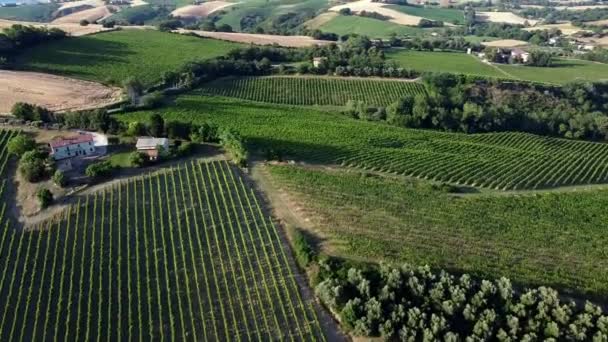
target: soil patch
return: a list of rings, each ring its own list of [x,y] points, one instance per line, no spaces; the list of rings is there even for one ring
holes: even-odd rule
[[[98,7],[76,12],[62,17],[54,20],[51,24],[79,24],[82,20],[86,20],[90,23],[94,23],[98,21],[107,18],[120,10],[117,6],[101,6],[103,7]]]
[[[190,5],[183,7],[177,9],[171,13],[173,17],[186,18],[204,18],[213,13],[222,9],[235,5],[237,3],[232,3],[221,1],[212,1],[197,5]]]
[[[277,44],[286,47],[308,47],[318,45],[324,45],[332,43],[331,41],[316,40],[311,37],[305,36],[285,36],[261,34],[233,33],[192,30],[179,29],[173,32],[184,34],[194,34],[201,37],[211,38],[228,41],[261,45],[270,45]]]
[[[18,102],[26,102],[46,107],[54,111],[84,110],[108,106],[121,101],[122,97],[122,90],[118,88],[111,88],[95,82],[85,81],[47,74],[31,72],[0,70],[0,113],[9,113],[13,105]]]

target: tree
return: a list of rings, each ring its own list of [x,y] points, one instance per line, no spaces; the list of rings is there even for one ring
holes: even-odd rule
[[[37,192],[36,196],[37,196],[39,202],[42,209],[46,208],[52,203],[53,199],[53,194],[48,189],[44,188],[40,188]]]
[[[20,173],[27,181],[32,182],[36,182],[41,180],[46,174],[46,170],[44,160],[42,156],[39,152],[35,151],[28,151],[23,154],[19,162],[19,166],[18,168]]]
[[[146,125],[140,122],[135,121],[129,123],[128,126],[126,134],[130,136],[142,136],[146,134]]]
[[[123,81],[123,87],[128,96],[131,101],[131,105],[137,105],[139,97],[140,97],[143,91],[143,85],[141,81],[135,77],[130,77]]]
[[[407,126],[408,116],[411,116],[413,108],[414,102],[414,96],[408,95],[394,103],[387,108],[387,122],[390,124],[403,127]]]
[[[339,10],[339,14],[341,15],[348,16],[352,15],[352,12],[350,8],[343,8]]]
[[[164,120],[160,114],[156,113],[150,117],[150,123],[149,130],[151,135],[155,137],[160,137],[164,135]]]
[[[217,29],[218,32],[233,32],[233,30],[231,26],[227,24],[222,24],[218,26]]]
[[[90,24],[88,20],[84,19],[81,19],[83,20],[79,20],[81,21],[79,22],[81,26],[88,26]]]
[[[61,171],[57,169],[53,175],[52,179],[55,184],[60,187],[64,187],[67,183],[67,179],[64,173],[64,172]]]
[[[22,156],[26,152],[34,150],[36,148],[36,144],[35,140],[28,136],[23,134],[20,134],[10,139],[7,147],[9,152],[18,156]]]

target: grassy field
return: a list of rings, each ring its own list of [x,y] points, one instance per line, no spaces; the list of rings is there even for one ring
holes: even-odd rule
[[[207,84],[201,89],[202,93],[206,94],[227,96],[256,101],[282,104],[299,105],[320,105],[343,106],[350,100],[360,100],[369,105],[388,106],[397,99],[406,95],[413,95],[425,92],[424,84],[398,81],[387,81],[368,79],[351,79],[345,78],[341,79],[318,77],[254,77],[252,78],[231,78],[221,79]]]
[[[311,170],[290,166],[270,166],[270,174],[276,187],[288,192],[290,201],[309,222],[314,227],[323,250],[332,255],[367,261],[404,262],[466,272],[489,278],[509,277],[515,282],[527,285],[550,285],[578,292],[590,293],[604,298],[608,297],[608,266],[605,247],[608,242],[604,229],[608,214],[604,209],[608,204],[608,190],[514,196],[500,195],[469,195],[458,197],[428,183],[401,179],[390,179],[353,172]]]
[[[577,80],[596,81],[603,81],[608,80],[608,65],[589,61],[566,59],[557,59],[554,67],[535,67],[518,65],[498,64],[491,66],[482,62],[475,57],[463,53],[451,52],[437,52],[402,50],[387,53],[388,58],[396,61],[402,66],[415,70],[431,72],[446,72],[509,79],[515,79],[543,83],[563,84]]]
[[[223,55],[228,51],[241,45],[234,43],[220,41],[160,32],[153,30],[124,30],[83,37],[66,39],[37,46],[27,50],[18,57],[17,62],[20,67],[33,70],[116,84],[121,84],[122,81],[131,76],[137,77],[146,84],[155,83],[165,71],[177,70],[188,61],[205,59]]]
[[[270,148],[282,150],[286,156],[306,161],[350,165],[359,168],[400,174],[463,185],[497,189],[519,189],[548,188],[567,185],[604,183],[608,182],[608,145],[604,144],[550,138],[518,133],[504,133],[471,135],[399,128],[385,124],[352,119],[342,114],[336,114],[300,107],[258,103],[235,99],[192,95],[179,97],[174,106],[162,110],[163,118],[195,122],[213,121],[222,127],[232,127],[248,138],[252,146],[260,150]],[[146,121],[153,112],[145,111],[118,116],[124,120]]]
[[[248,0],[226,9],[226,14],[221,17],[217,24],[228,24],[235,30],[242,30],[241,21],[244,17],[260,17],[259,25],[265,29],[271,28],[272,21],[282,14],[293,13],[309,13],[313,15],[319,12],[323,8],[328,6],[328,0],[272,0],[268,1],[264,0]]]
[[[404,67],[416,70],[430,72],[444,72],[484,76],[484,77],[507,78],[510,77],[491,66],[483,63],[480,60],[473,56],[457,52],[432,52],[404,50],[398,50],[393,52],[387,53],[388,58],[396,61]]]
[[[429,19],[438,21],[442,21],[446,23],[459,24],[464,24],[464,14],[462,10],[444,8],[434,7],[405,6],[392,5],[389,8],[411,15],[417,16]]]
[[[70,340],[190,340],[194,341],[263,340],[324,340],[312,303],[301,296],[284,245],[274,224],[262,211],[259,198],[243,181],[238,170],[225,162],[202,163],[192,162],[163,172],[114,185],[101,192],[82,197],[59,216],[28,231],[17,230],[7,227],[0,229],[0,317],[0,341]]]
[[[320,31],[334,33],[340,35],[355,34],[366,35],[372,38],[388,38],[393,34],[400,36],[421,36],[430,35],[433,30],[424,29],[396,24],[391,22],[368,18],[357,16],[344,16],[340,15],[332,19],[319,27]]]
[[[589,61],[565,59],[557,59],[554,67],[545,68],[547,67],[536,67],[516,65],[496,65],[502,70],[516,78],[529,81],[562,84],[577,80],[592,81],[604,81],[608,80],[608,65]]]
[[[55,4],[43,3],[38,4],[23,5],[16,7],[0,7],[0,19],[21,21],[42,22],[46,22],[51,20],[52,14],[59,6]]]

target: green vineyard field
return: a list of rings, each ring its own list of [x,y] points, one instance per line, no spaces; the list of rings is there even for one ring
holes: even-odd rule
[[[7,148],[7,144],[10,139],[18,133],[16,131],[8,130],[0,130],[0,176],[1,180],[0,187],[0,198],[5,198],[5,190],[7,186],[9,181],[5,175],[7,168],[7,164],[9,160],[10,155]],[[6,213],[7,209],[7,201],[1,201],[0,210],[0,230],[6,230],[10,225],[10,221]]]
[[[605,229],[608,218],[608,190],[542,192],[525,195],[487,193],[473,194],[452,194],[445,188],[422,181],[392,177],[379,177],[361,172],[315,169],[277,165],[268,167],[274,187],[289,194],[289,199],[311,222],[316,234],[322,237],[323,250],[338,257],[373,262],[385,261],[398,264],[404,262],[471,273],[487,278],[495,279],[504,276],[520,284],[550,285],[567,292],[588,293],[608,299],[608,262],[605,255],[608,238]]]
[[[357,100],[364,101],[367,105],[387,106],[406,95],[415,95],[425,92],[425,87],[421,83],[385,80],[312,77],[249,77],[245,78],[225,78],[206,84],[200,91],[204,94],[232,97],[261,102],[294,105],[314,105],[343,106],[350,100]]]
[[[70,340],[75,341],[103,340],[126,341],[176,340],[199,341],[325,340],[311,301],[305,300],[299,291],[286,250],[277,229],[261,208],[260,200],[243,180],[237,169],[224,162],[192,162],[163,172],[116,184],[100,192],[82,197],[59,216],[26,231],[3,228],[0,236],[0,341]]]
[[[247,138],[251,146],[260,151],[271,148],[281,151],[287,157],[304,161],[339,164],[368,170],[385,172],[460,185],[502,190],[540,189],[565,186],[608,183],[608,144],[560,139],[521,133],[464,134],[399,128],[385,124],[352,119],[345,116],[302,107],[291,107],[243,101],[232,98],[207,97],[198,95],[178,97],[175,106],[167,109],[163,114],[166,119],[198,122],[213,121],[223,127],[234,128]],[[147,121],[152,111],[126,114],[122,119],[129,120]]]

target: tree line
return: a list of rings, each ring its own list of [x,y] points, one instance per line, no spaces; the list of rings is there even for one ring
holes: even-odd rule
[[[8,63],[8,58],[19,51],[29,47],[34,46],[43,42],[60,39],[66,37],[66,33],[60,29],[54,28],[49,29],[44,27],[36,28],[38,27],[19,25],[12,25],[12,27],[4,28],[0,34],[0,67]]]
[[[436,129],[455,132],[474,133],[514,131],[569,138],[602,141],[608,140],[608,94],[608,83],[576,82],[559,87],[531,84],[482,80],[470,76],[443,74],[426,74],[422,77],[427,89],[427,93],[402,98],[386,108],[369,107],[362,103],[350,102],[343,112],[356,118],[367,120],[385,120],[390,124],[402,127]]]

